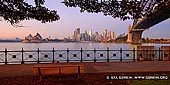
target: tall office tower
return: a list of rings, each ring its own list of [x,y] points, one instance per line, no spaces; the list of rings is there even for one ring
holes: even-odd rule
[[[106,28],[103,32],[103,38],[105,42],[107,39],[107,30]]]
[[[76,30],[75,30],[72,36],[72,40],[75,41],[76,39]]]
[[[89,30],[90,41],[91,39],[92,41],[92,30]]]
[[[115,40],[115,33],[113,32],[111,32],[111,36],[112,40]]]
[[[80,41],[80,28],[77,28],[76,31],[76,41]]]
[[[108,40],[107,38],[108,41],[112,40],[111,35],[111,31],[109,31],[108,34]]]
[[[76,30],[78,35],[79,33],[80,35],[80,28],[78,28]]]
[[[89,36],[86,30],[85,31],[85,41],[88,41],[89,40]]]
[[[85,29],[85,34],[87,34],[87,31]]]
[[[99,37],[100,37],[99,40],[100,41],[104,40],[103,39],[103,34],[100,34]]]
[[[99,41],[99,39],[100,37],[98,32],[96,32],[95,37],[96,37],[95,41]]]
[[[93,35],[92,33],[91,41],[94,42],[96,38],[94,33]]]
[[[85,41],[85,33],[81,33],[80,35],[80,39],[81,41]]]

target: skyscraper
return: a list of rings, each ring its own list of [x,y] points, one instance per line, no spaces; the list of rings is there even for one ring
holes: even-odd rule
[[[80,41],[80,28],[77,28],[76,31],[76,41]]]
[[[106,28],[103,32],[103,38],[105,42],[107,39],[107,30]]]
[[[89,36],[86,30],[85,31],[85,41],[88,41],[89,40]]]
[[[112,40],[116,39],[115,38],[115,33],[113,32],[112,31],[111,36]]]
[[[80,34],[80,28],[75,29],[77,30],[77,34]]]
[[[89,30],[90,41],[91,39],[92,41],[92,30]]]
[[[99,39],[100,37],[98,32],[96,32],[95,37],[96,37],[95,41],[99,41]]]
[[[111,31],[108,31],[108,40],[107,38],[108,41],[112,40],[111,35]]]
[[[85,33],[81,33],[80,35],[80,39],[81,41],[85,41]]]
[[[75,30],[72,36],[72,40],[75,41],[76,39],[76,30]]]
[[[75,41],[80,41],[80,28],[77,28],[74,32],[73,37],[72,35],[72,40]]]

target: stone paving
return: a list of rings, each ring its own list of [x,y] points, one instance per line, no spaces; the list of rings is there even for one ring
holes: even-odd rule
[[[119,72],[170,72],[170,61],[145,61],[141,62],[103,62],[91,63],[62,63],[46,64],[23,64],[7,65],[0,65],[0,77],[9,77],[14,76],[12,77],[19,76],[27,76],[34,75],[33,71],[33,67],[36,66],[49,66],[66,65],[84,65],[85,73],[107,73],[114,72],[112,73]]]

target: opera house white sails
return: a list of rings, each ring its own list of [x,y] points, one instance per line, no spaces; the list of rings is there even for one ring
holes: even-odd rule
[[[34,36],[33,36],[30,34],[26,37],[25,38],[23,41],[23,42],[28,43],[40,43],[45,42],[39,33],[38,33]]]

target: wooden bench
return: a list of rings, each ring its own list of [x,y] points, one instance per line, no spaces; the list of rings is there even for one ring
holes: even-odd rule
[[[170,46],[161,46],[161,60],[166,61],[170,61]]]
[[[154,46],[137,46],[137,60],[140,61],[152,61],[150,60],[154,61],[155,59],[155,55]]]
[[[51,75],[55,75],[70,74],[78,74],[78,79],[80,76],[80,75],[84,73],[84,66],[82,65],[60,65],[58,66],[38,66],[34,67],[34,74],[39,76],[41,81],[43,77],[44,76]]]

